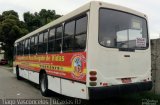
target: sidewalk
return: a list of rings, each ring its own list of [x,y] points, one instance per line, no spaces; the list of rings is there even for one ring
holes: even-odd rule
[[[13,67],[9,67],[0,65],[0,68],[9,70],[13,70]]]

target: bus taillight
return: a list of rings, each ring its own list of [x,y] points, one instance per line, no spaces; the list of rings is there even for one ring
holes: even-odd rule
[[[90,81],[96,81],[97,79],[97,77],[90,77]]]
[[[97,77],[97,72],[95,71],[91,71],[89,72],[90,76],[89,78],[91,82],[90,81],[90,86],[96,86],[97,85],[97,81],[96,83],[97,79],[96,75]]]
[[[93,76],[97,75],[97,72],[95,71],[90,71],[90,75]]]
[[[95,82],[90,82],[90,86],[96,86],[98,84]]]

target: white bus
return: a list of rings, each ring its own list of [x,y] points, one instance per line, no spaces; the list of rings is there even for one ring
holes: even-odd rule
[[[136,92],[147,91],[152,88],[151,73],[151,60],[150,45],[147,22],[147,18],[145,14],[138,12],[128,8],[119,6],[97,1],[93,1],[58,19],[38,29],[15,41],[14,72],[19,80],[22,77],[40,85],[41,94],[47,97],[49,90],[68,96],[84,99],[90,99],[103,98],[106,96],[113,96],[119,94],[131,93]]]

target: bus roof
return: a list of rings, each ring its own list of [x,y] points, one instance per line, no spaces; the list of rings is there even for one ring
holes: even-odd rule
[[[22,37],[15,41],[15,43],[16,43],[25,39],[32,36],[32,35],[36,35],[36,34],[45,30],[59,24],[64,22],[65,21],[78,15],[89,10],[91,9],[89,8],[93,5],[97,5],[95,4],[100,5],[102,5],[99,7],[104,7],[108,8],[122,11],[130,13],[135,14],[142,17],[147,18],[145,14],[142,13],[131,9],[126,7],[123,7],[121,6],[108,3],[99,1],[92,1],[79,8],[66,15],[63,16],[49,23],[48,24],[43,26],[36,30]]]

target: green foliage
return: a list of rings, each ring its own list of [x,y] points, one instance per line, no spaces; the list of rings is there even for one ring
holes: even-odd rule
[[[60,17],[62,15],[56,15],[55,11],[54,10],[50,10],[42,9],[39,13],[37,12],[33,13],[27,12],[23,14],[24,20],[24,22],[19,20],[19,18],[18,13],[13,10],[5,11],[1,14],[0,15],[0,42],[2,42],[2,49],[5,50],[5,55],[6,59],[11,60],[12,60],[13,56],[14,43],[15,41],[16,40],[21,37],[38,28]]]
[[[28,12],[24,13],[23,18],[24,16],[24,20],[26,24],[28,30],[31,31],[32,31],[50,22],[60,17],[62,15],[57,15],[54,10],[50,10],[42,9],[39,13],[35,12],[36,13],[32,13]]]
[[[13,10],[8,10],[10,11],[4,11],[2,14],[2,16],[10,16],[8,15],[17,16],[15,17],[19,18],[18,13]]]
[[[13,45],[16,39],[21,37],[25,34],[29,32],[24,28],[26,27],[22,26],[22,22],[20,20],[19,22],[19,17],[17,13],[18,12],[16,12],[12,10],[8,11],[3,12],[1,16],[0,17],[0,42],[1,42],[5,43],[2,46],[2,47],[5,51],[5,57],[10,60],[11,58],[12,60]]]

